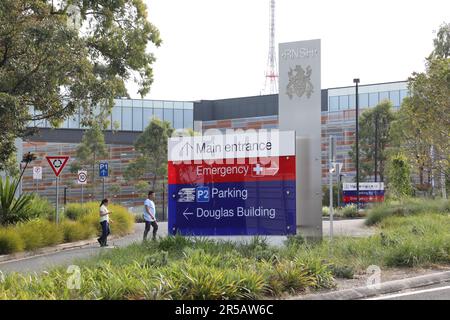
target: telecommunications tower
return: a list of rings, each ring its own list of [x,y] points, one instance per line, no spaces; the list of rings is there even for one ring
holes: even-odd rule
[[[270,14],[269,37],[269,48],[267,65],[265,75],[265,84],[263,90],[264,94],[278,94],[278,74],[276,54],[275,43],[275,0],[270,0]]]

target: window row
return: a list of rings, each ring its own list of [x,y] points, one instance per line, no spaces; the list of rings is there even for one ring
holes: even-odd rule
[[[112,110],[111,114],[108,120],[110,124],[108,129],[110,130],[114,129],[124,131],[143,131],[148,125],[153,118],[155,118],[169,122],[174,129],[193,128],[193,109],[175,109],[153,108],[131,107],[121,107],[115,106]],[[63,122],[60,128],[81,129],[85,128],[80,123],[80,114],[76,113],[75,115],[71,116]],[[50,125],[47,121],[43,120],[39,121],[30,122],[29,126],[44,128],[50,127]],[[34,114],[33,108],[30,108],[30,114]]]
[[[399,107],[406,96],[408,96],[408,90],[395,90],[393,91],[389,91],[368,93],[364,93],[358,94],[359,98],[359,107],[362,108],[372,107],[375,106],[384,100],[390,100],[394,107]],[[331,96],[330,95],[328,103],[328,111],[338,111],[342,110],[353,109],[356,107],[355,94],[351,95]]]

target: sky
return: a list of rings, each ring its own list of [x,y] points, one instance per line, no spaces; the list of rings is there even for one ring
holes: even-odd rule
[[[145,0],[148,8],[148,18],[160,31],[163,42],[160,48],[148,48],[158,58],[154,65],[154,82],[149,94],[145,98],[151,99],[191,101],[260,95],[264,88],[269,46],[269,0]],[[352,79],[360,77],[361,85],[375,83],[406,80],[414,71],[419,72],[424,70],[425,57],[432,51],[435,32],[443,22],[450,22],[450,0],[411,1],[401,0],[380,0],[376,1],[356,0],[324,1],[276,0],[276,44],[286,42],[314,39],[321,39],[322,88],[329,88],[353,85]],[[138,98],[136,86],[130,82],[127,86],[131,97]]]

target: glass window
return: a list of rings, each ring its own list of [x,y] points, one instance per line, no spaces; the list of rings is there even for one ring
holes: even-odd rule
[[[153,112],[153,117],[158,119],[162,121],[163,119],[163,109],[154,109]]]
[[[338,111],[339,109],[339,97],[337,96],[331,96],[329,99],[329,111]]]
[[[353,94],[349,96],[349,108],[351,109],[355,108],[356,104],[355,99],[356,96],[357,95]]]
[[[387,91],[383,91],[385,92],[380,92],[379,95],[379,101],[382,102],[384,100],[389,100],[389,92]]]
[[[132,129],[132,108],[127,107],[123,107],[122,110],[122,130],[131,131]]]
[[[370,93],[369,96],[369,106],[374,106],[378,104],[379,102],[378,96],[378,92],[374,92],[376,93]]]
[[[161,101],[153,101],[153,107],[156,108],[162,109],[163,107],[163,102]]]
[[[359,107],[364,108],[364,107],[368,107],[369,103],[368,96],[368,94],[366,93],[362,94],[359,94]]]
[[[184,102],[183,105],[184,105],[184,109],[186,109],[193,110],[194,108],[193,104],[194,105],[192,102]]]
[[[122,108],[120,107],[114,107],[112,110],[112,124],[114,129],[122,130],[120,129],[122,129],[121,124],[122,124],[121,115],[122,117],[121,112]],[[116,126],[117,124],[117,128]]]
[[[138,108],[134,107],[133,108],[133,131],[141,131],[143,130],[142,125],[143,127],[143,120],[142,113],[143,109],[139,107]]]
[[[173,107],[174,103],[171,101],[164,101],[164,109],[173,109]]]
[[[151,100],[143,100],[143,108],[153,108],[153,104]]]
[[[349,96],[345,95],[346,96],[340,96],[339,99],[339,110],[345,110],[349,108]]]
[[[184,113],[184,128],[193,128],[193,110],[186,110],[185,108]]]
[[[408,96],[408,91],[406,90],[400,90],[400,103],[402,103],[403,99]]]
[[[175,109],[174,112],[174,128],[177,129],[182,129],[183,127],[183,110],[181,109]]]
[[[164,121],[168,121],[171,125],[172,127],[174,126],[173,115],[173,111],[175,110],[169,109],[163,109],[164,113]]]
[[[393,106],[397,107],[400,106],[400,93],[397,89],[396,91],[390,91],[390,99],[393,105]]]
[[[134,107],[142,108],[142,100],[140,99],[134,99],[132,100],[133,106]]]
[[[153,117],[153,111],[152,109],[148,109],[144,108],[143,111],[143,129],[144,129],[148,126],[151,121]]]
[[[122,106],[127,107],[132,107],[133,104],[131,99],[122,99]]]
[[[183,102],[174,102],[174,109],[183,109]]]
[[[114,99],[114,106],[122,106],[122,99]]]

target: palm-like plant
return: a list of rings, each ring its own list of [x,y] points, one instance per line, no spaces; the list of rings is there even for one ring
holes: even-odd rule
[[[0,179],[0,225],[14,224],[23,220],[27,220],[28,216],[27,211],[29,210],[29,206],[33,198],[33,194],[23,194],[16,198],[15,194],[18,184],[20,183],[20,179],[14,179],[11,181],[9,177],[6,177],[5,180]]]

